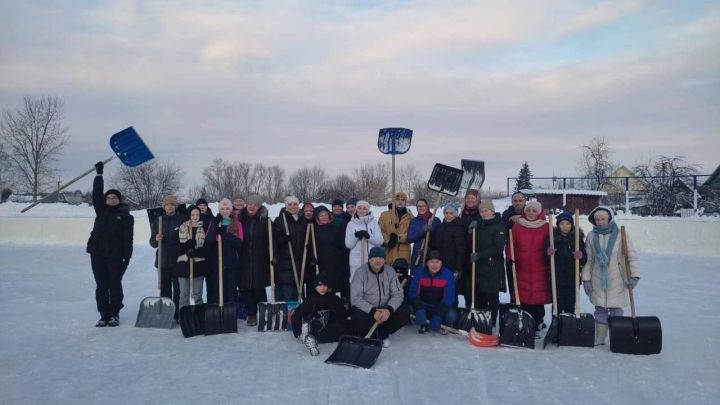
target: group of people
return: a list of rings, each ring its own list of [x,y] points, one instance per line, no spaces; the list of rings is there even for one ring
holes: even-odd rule
[[[444,326],[455,326],[461,311],[458,296],[464,296],[465,307],[488,309],[496,326],[500,292],[508,291],[515,302],[514,282],[522,309],[532,314],[539,333],[544,327],[545,305],[551,303],[549,258],[555,257],[558,312],[574,312],[576,293],[574,266],[576,258],[582,266],[582,286],[595,306],[596,344],[605,344],[608,316],[622,314],[622,308],[628,305],[627,289],[636,287],[639,279],[635,265],[627,278],[612,210],[599,206],[588,215],[594,229],[575,247],[573,215],[564,211],[557,216],[553,247],[549,242],[549,228],[541,205],[519,192],[512,194],[512,205],[500,215],[490,200],[482,201],[478,190],[467,190],[462,207],[452,202],[443,207],[443,220],[434,217],[428,200],[421,198],[415,201],[416,216],[407,208],[408,198],[402,191],[395,194],[387,209],[376,221],[366,200],[333,201],[330,209],[288,196],[278,216],[273,221],[257,195],[220,200],[216,215],[201,197],[180,216],[176,197],[167,195],[163,200],[163,215],[153,224],[149,244],[157,249],[156,264],[159,268],[161,296],[173,298],[176,308],[203,302],[203,287],[207,287],[207,303],[218,303],[221,276],[223,299],[244,308],[248,327],[257,325],[257,304],[268,300],[266,291],[273,271],[275,301],[303,301],[291,317],[292,329],[314,355],[318,353],[318,343],[337,341],[344,333],[363,336],[377,324],[373,335],[389,346],[389,336],[411,322],[412,313],[419,333],[446,333]],[[97,286],[98,327],[118,325],[123,296],[121,280],[132,256],[133,220],[117,189],[104,190],[102,162],[97,162],[92,201],[97,215],[87,248]],[[635,251],[629,243],[629,262],[635,261]],[[192,263],[192,297],[190,297],[190,268]],[[512,275],[513,264],[516,269],[516,280]]]

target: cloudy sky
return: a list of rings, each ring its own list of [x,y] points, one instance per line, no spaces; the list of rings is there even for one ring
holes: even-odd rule
[[[458,166],[461,158],[486,161],[486,187],[505,189],[505,177],[515,176],[525,159],[535,175],[575,175],[580,145],[594,137],[605,136],[615,152],[614,161],[630,166],[653,155],[683,155],[709,173],[720,163],[720,5],[715,1],[500,1],[496,2],[422,1],[27,1],[0,0],[0,108],[16,108],[24,95],[57,95],[65,101],[71,143],[60,161],[64,178],[70,178],[111,153],[106,142],[112,133],[133,124],[159,159],[176,161],[186,169],[188,183],[199,183],[201,170],[215,157],[281,166],[289,171],[318,163],[330,173],[352,173],[353,167],[386,158],[376,147],[378,128],[400,126],[415,130],[410,152],[398,158],[398,164],[413,164],[426,176],[435,162]]]

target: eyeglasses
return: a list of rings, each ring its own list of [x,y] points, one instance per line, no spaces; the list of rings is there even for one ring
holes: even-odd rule
[[[428,206],[423,204],[419,204],[415,206],[418,208],[425,208]]]
[[[108,195],[106,198],[106,200],[118,200],[120,199],[116,196],[112,195]]]

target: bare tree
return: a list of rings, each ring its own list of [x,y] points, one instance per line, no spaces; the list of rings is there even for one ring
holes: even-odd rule
[[[13,171],[12,161],[10,160],[10,156],[6,153],[6,149],[3,141],[0,137],[0,190],[10,189],[15,187],[15,175]]]
[[[48,96],[41,98],[34,98],[26,95],[23,99],[23,105],[15,111],[3,110],[0,125],[0,134],[9,148],[7,152],[17,174],[18,185],[25,187],[32,193],[34,202],[44,188],[51,184],[56,170],[53,165],[57,160],[64,146],[68,145],[67,127],[63,125],[64,104],[58,97]]]
[[[111,181],[121,192],[126,203],[132,208],[148,208],[160,206],[165,195],[176,194],[181,190],[184,173],[182,169],[173,162],[159,162],[155,160],[134,168],[123,166],[116,172]]]
[[[578,164],[579,171],[583,176],[588,178],[587,185],[591,190],[600,190],[609,183],[607,177],[612,173],[612,164],[610,160],[612,153],[608,143],[604,137],[597,137],[592,139],[589,143],[581,146],[582,154]]]
[[[683,156],[660,156],[655,159],[651,159],[648,163],[638,165],[633,169],[638,177],[648,177],[643,180],[645,188],[646,213],[652,215],[673,216],[678,209],[691,205],[693,201],[692,184],[692,176],[698,173],[699,165],[687,163]]]
[[[379,205],[384,205],[388,200],[388,189],[390,177],[390,171],[386,164],[378,162],[375,164],[367,164],[363,165],[354,171],[354,178],[357,189],[357,194],[358,198],[363,198],[372,204]]]
[[[273,203],[278,202],[283,200],[285,192],[284,185],[284,181],[285,171],[276,165],[274,166],[270,166],[266,168],[261,186],[262,194],[267,202]]]
[[[327,178],[325,170],[318,166],[311,167],[313,168],[304,167],[294,172],[290,177],[288,181],[288,191],[298,197],[301,201],[308,202],[312,201],[317,203],[320,199],[322,190],[325,184]]]
[[[251,168],[250,164],[239,162],[233,163],[226,161],[221,158],[213,159],[212,165],[203,170],[204,187],[207,193],[207,197],[216,201],[226,197],[230,198],[238,194],[246,194],[248,187],[247,178]]]
[[[334,199],[339,198],[347,201],[348,198],[357,196],[357,188],[354,180],[347,175],[343,174],[339,174],[333,179],[327,182],[321,193],[321,201],[331,201]]]

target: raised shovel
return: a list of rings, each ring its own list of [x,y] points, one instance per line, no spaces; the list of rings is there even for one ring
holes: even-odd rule
[[[175,323],[174,317],[176,309],[175,305],[170,297],[145,297],[141,302],[136,320],[135,327],[171,329]],[[161,289],[162,249],[162,241],[158,243],[157,258],[157,287],[160,292]],[[158,234],[162,235],[163,228],[162,225],[162,215],[158,219]]]

